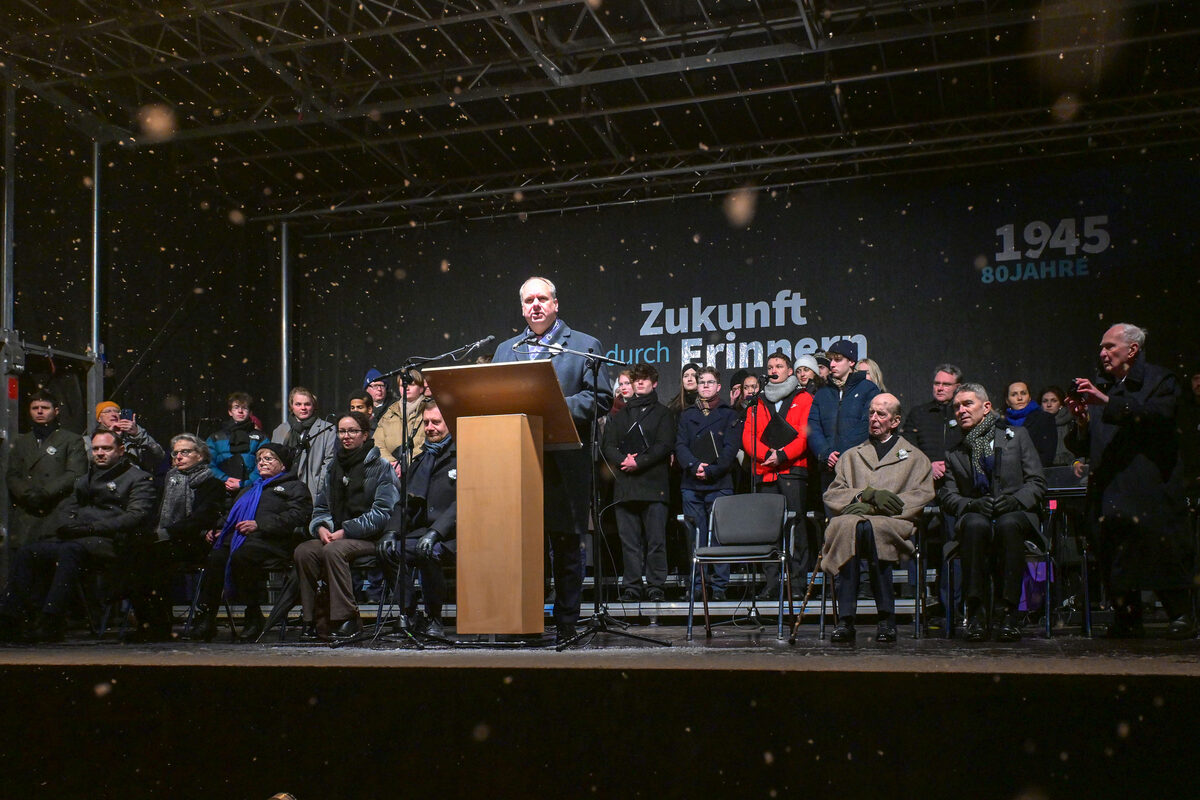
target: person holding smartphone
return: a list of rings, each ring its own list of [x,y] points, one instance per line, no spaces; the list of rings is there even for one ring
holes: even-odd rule
[[[124,450],[125,457],[150,474],[155,476],[166,457],[165,450],[148,432],[137,424],[137,415],[132,409],[123,408],[113,401],[103,401],[96,406],[95,413],[97,423],[95,431],[108,431],[117,436]]]

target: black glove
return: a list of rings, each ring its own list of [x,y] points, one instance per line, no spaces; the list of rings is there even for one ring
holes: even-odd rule
[[[1023,510],[1018,500],[1012,495],[1005,494],[996,498],[993,505],[993,514],[997,517],[1008,513]]]
[[[94,534],[94,529],[91,523],[75,520],[60,526],[58,532],[60,537],[68,539],[80,538]]]
[[[847,515],[858,514],[868,516],[875,513],[874,507],[870,504],[865,502],[855,502],[847,506],[842,510],[841,515]]]
[[[989,495],[984,497],[976,498],[969,501],[965,509],[966,513],[979,513],[989,517],[993,517],[993,509],[994,501]]]
[[[420,538],[417,543],[416,552],[419,558],[430,560],[441,560],[435,553],[435,545],[442,540],[441,534],[436,531],[431,530]]]

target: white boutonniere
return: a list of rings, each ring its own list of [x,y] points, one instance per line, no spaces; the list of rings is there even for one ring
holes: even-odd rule
[[[957,420],[952,418],[948,423],[949,427],[957,427],[958,425]]]
[[[898,460],[906,460],[909,455],[908,451],[904,449],[900,449],[897,453]]]
[[[342,482],[344,486],[348,486],[349,482],[349,480],[348,476],[343,476],[342,478]]]
[[[46,454],[51,455],[55,455],[58,451],[56,447],[52,446],[46,448]]]
[[[282,495],[286,493],[286,491],[284,487],[280,485],[275,485],[277,486],[272,487],[273,491],[278,494]]]
[[[180,477],[176,475],[177,476],[172,476],[170,479],[170,484],[173,485],[177,485],[180,481]]]
[[[1015,431],[1011,428],[1007,428],[1005,434],[1006,438],[1011,439],[1015,438]]]
[[[117,485],[111,481],[106,484],[106,488],[110,491],[115,492],[117,491]]]
[[[457,477],[457,469],[452,469],[448,471],[448,476],[451,481],[456,481]]]

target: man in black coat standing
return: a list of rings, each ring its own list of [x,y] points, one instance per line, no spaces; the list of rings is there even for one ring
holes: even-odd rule
[[[406,501],[397,505],[377,549],[388,572],[395,574],[403,557],[405,569],[401,574],[404,612],[415,629],[436,637],[444,636],[444,626],[441,616],[447,583],[442,568],[456,556],[457,488],[457,457],[455,444],[439,407],[433,400],[423,403],[424,446],[409,468]],[[420,569],[426,620],[420,620],[417,615],[416,598],[409,570],[414,567]],[[403,547],[397,547],[399,534],[404,529]]]
[[[664,584],[667,576],[666,541],[666,523],[669,485],[668,462],[675,439],[675,421],[669,409],[659,401],[656,391],[658,375],[656,368],[647,364],[637,364],[629,371],[635,393],[606,425],[601,452],[614,470],[615,479],[614,492],[615,512],[623,555],[622,602],[639,602],[643,597],[643,566],[646,579],[645,599],[651,603],[665,600]]]
[[[591,426],[593,410],[601,417],[608,412],[613,400],[611,384],[603,368],[595,382],[586,360],[581,356],[561,352],[561,348],[601,354],[605,351],[596,338],[570,328],[558,315],[559,306],[556,287],[546,278],[534,277],[525,281],[519,291],[522,314],[527,324],[526,330],[498,345],[492,363],[552,358],[556,376],[583,445],[580,450],[561,450],[546,453],[544,463],[544,525],[549,545],[555,589],[554,619],[556,626],[556,640],[561,643],[574,637],[580,609],[584,571],[581,541],[588,528],[591,476]]]
[[[85,569],[110,564],[116,556],[149,535],[156,498],[152,477],[128,460],[120,440],[108,430],[98,430],[92,437],[92,465],[88,473],[77,480],[73,492],[60,507],[55,520],[55,535],[30,544],[18,551],[12,565],[8,589],[0,606],[0,634],[11,639],[18,633],[20,623],[40,605],[42,613],[32,637],[39,641],[57,641],[63,638],[66,613],[73,599],[77,581]]]
[[[1194,548],[1186,526],[1179,432],[1175,421],[1181,391],[1174,376],[1166,369],[1147,363],[1144,353],[1146,331],[1135,325],[1120,322],[1104,332],[1100,347],[1101,375],[1094,381],[1078,377],[1066,403],[1076,416],[1076,424],[1065,443],[1074,453],[1089,455],[1091,464],[1087,503],[1092,537],[1114,607],[1114,621],[1107,634],[1115,639],[1143,636],[1141,590],[1155,589],[1169,618],[1168,638],[1191,639],[1197,632],[1190,600],[1194,571]]]

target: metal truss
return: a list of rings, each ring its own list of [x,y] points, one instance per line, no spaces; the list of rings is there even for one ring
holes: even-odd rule
[[[935,170],[969,169],[1044,158],[1110,158],[1121,152],[1188,152],[1197,142],[1199,10],[1183,0],[317,0],[14,0],[0,9],[0,59],[10,82],[56,106],[89,138],[127,148],[174,147],[180,178],[210,185],[257,220],[289,220],[325,232],[516,213],[524,214],[728,191],[742,186],[779,187]],[[177,123],[166,142],[137,126],[139,108],[169,106]]]

